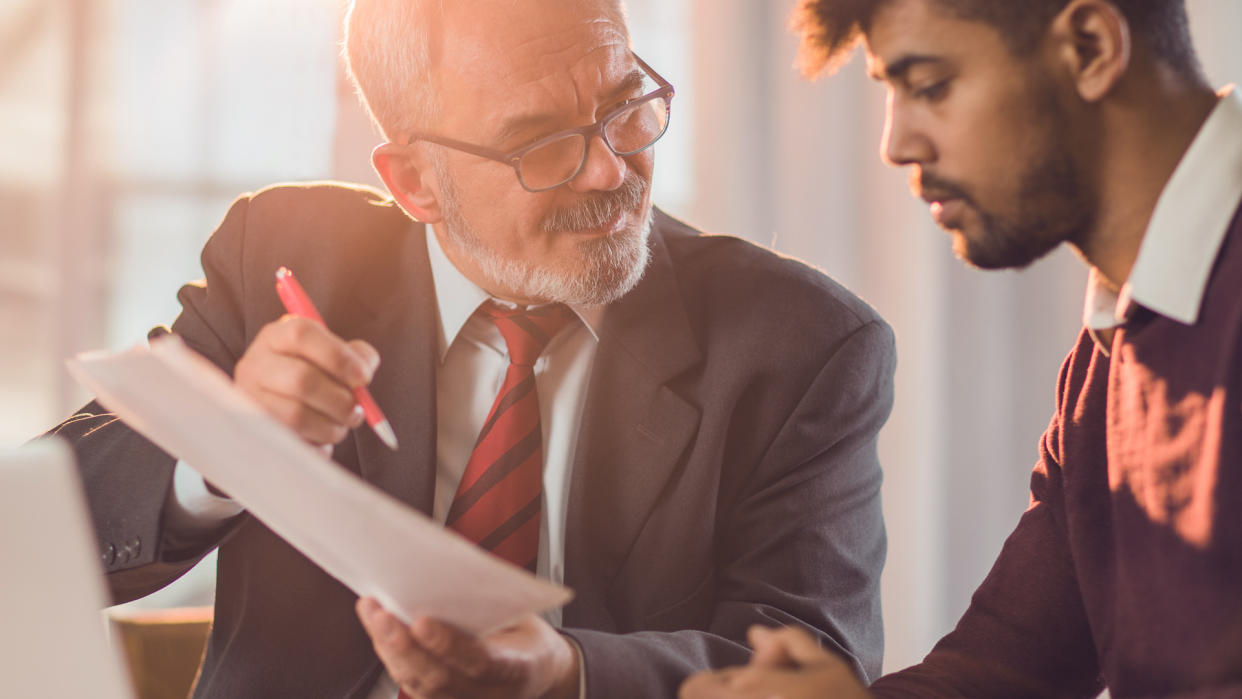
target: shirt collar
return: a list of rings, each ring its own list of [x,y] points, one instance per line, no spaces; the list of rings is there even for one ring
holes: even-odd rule
[[[504,305],[513,305],[494,298],[470,280],[456,268],[444,253],[434,232],[429,225],[426,229],[426,239],[440,320],[438,344],[440,361],[443,362],[447,351],[480,305],[489,300],[493,300]],[[599,338],[598,332],[606,306],[585,306],[569,304],[569,308],[574,312],[597,342]]]
[[[1114,291],[1094,267],[1089,277],[1084,313],[1084,325],[1091,330],[1103,330],[1118,326],[1129,318],[1136,304],[1188,325],[1196,323],[1211,270],[1242,196],[1242,98],[1232,85],[1221,91],[1217,103],[1161,193],[1129,278],[1119,291]]]

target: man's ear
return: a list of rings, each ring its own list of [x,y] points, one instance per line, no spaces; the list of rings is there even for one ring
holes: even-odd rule
[[[1083,100],[1094,103],[1106,97],[1120,81],[1129,67],[1132,55],[1132,39],[1129,24],[1122,10],[1108,0],[1072,0],[1053,21],[1051,31],[1057,45],[1057,56],[1068,70],[1078,93]]]
[[[437,224],[442,218],[438,194],[430,185],[434,178],[433,168],[423,153],[416,147],[403,146],[390,143],[384,143],[376,147],[372,154],[372,164],[394,198],[403,209],[417,220],[426,224]]]

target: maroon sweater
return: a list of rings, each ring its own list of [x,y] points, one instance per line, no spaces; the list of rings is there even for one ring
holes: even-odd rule
[[[1242,213],[1240,209],[1219,252],[1196,325],[1188,326],[1141,308],[1115,333],[1109,357],[1083,332],[1061,369],[1056,413],[1043,437],[1031,484],[1031,503],[955,630],[941,640],[921,664],[877,681],[872,690],[880,697],[966,697],[1095,696],[1106,684],[1114,697],[1242,697]]]

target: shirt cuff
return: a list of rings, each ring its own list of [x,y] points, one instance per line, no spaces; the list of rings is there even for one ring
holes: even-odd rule
[[[173,484],[166,503],[165,526],[170,533],[182,536],[208,533],[214,531],[225,521],[242,513],[245,509],[234,500],[214,494],[209,490],[205,480],[198,472],[180,459],[175,466]]]

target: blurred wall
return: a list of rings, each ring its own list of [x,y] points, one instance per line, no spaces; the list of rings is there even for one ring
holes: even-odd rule
[[[785,27],[792,0],[628,0],[636,50],[678,87],[671,132],[659,147],[656,202],[707,230],[742,235],[818,266],[871,302],[896,328],[900,358],[895,411],[881,439],[890,552],[884,585],[889,670],[916,662],[954,622],[1023,509],[1037,438],[1051,413],[1056,371],[1077,330],[1085,270],[1064,251],[1022,273],[980,273],[962,268],[921,205],[909,196],[904,174],[884,167],[877,158],[884,94],[864,78],[859,60],[830,80],[809,84],[791,69],[797,42]],[[141,342],[147,326],[174,318],[176,286],[198,275],[197,252],[234,195],[275,181],[332,177],[375,183],[367,156],[378,140],[341,78],[335,48],[340,5],[332,0],[0,0],[0,203],[7,214],[0,224],[0,446],[17,444],[53,424],[86,398],[63,372],[62,360],[81,350]],[[1242,78],[1242,3],[1231,0],[1190,0],[1193,26],[1208,73],[1218,85]],[[209,569],[150,603],[171,604],[209,600],[211,573]]]

